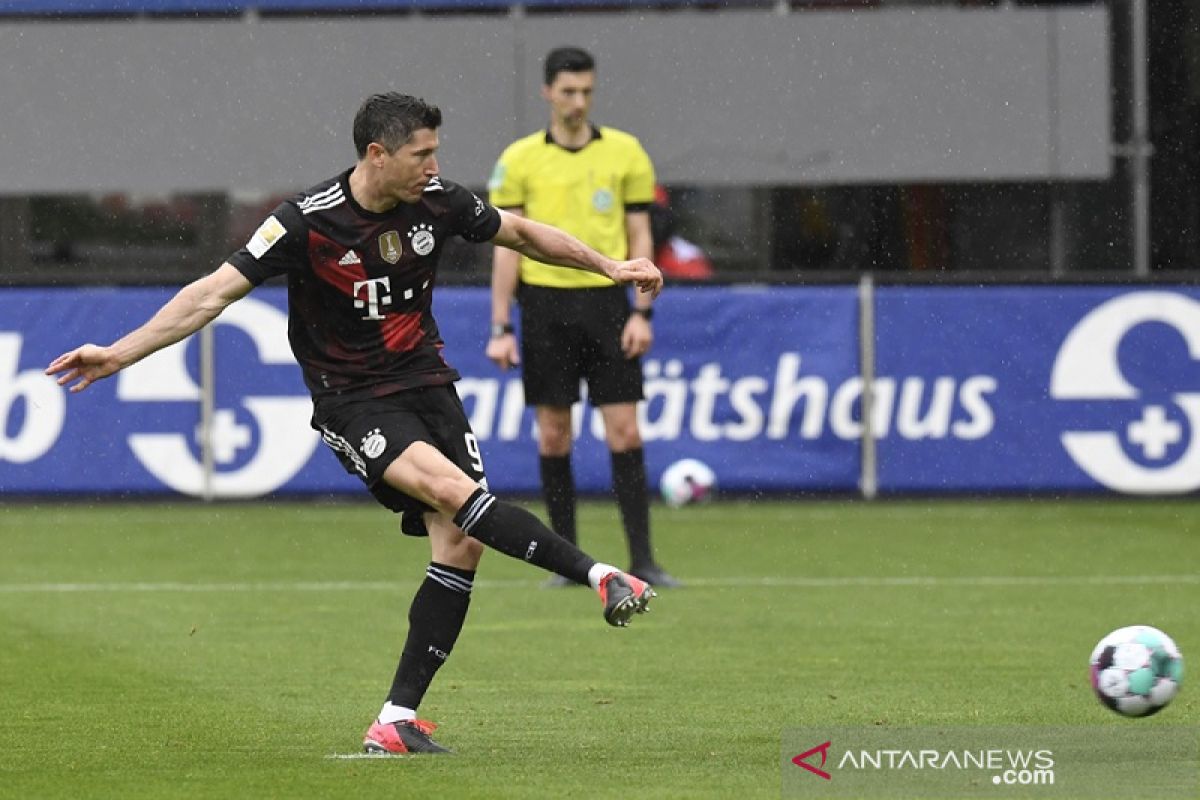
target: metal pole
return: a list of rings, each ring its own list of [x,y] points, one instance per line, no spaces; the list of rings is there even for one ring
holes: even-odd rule
[[[1066,271],[1067,251],[1067,239],[1065,202],[1060,182],[1062,165],[1060,160],[1061,110],[1062,99],[1060,94],[1062,57],[1060,50],[1059,29],[1057,24],[1049,24],[1047,42],[1049,54],[1049,65],[1047,87],[1049,98],[1048,111],[1052,135],[1049,139],[1049,151],[1050,169],[1055,181],[1049,185],[1049,257],[1051,276],[1061,278]]]
[[[199,331],[200,422],[199,431],[202,472],[202,497],[206,502],[214,499],[213,481],[215,473],[215,462],[212,439],[215,404],[215,337],[212,325],[207,325]]]
[[[874,499],[877,493],[877,454],[875,432],[873,421],[874,416],[875,344],[874,293],[873,278],[869,274],[862,277],[859,284],[859,341],[860,373],[863,387],[861,396],[862,419],[861,454],[862,461],[860,487],[864,499]]]
[[[202,473],[202,497],[206,502],[215,499],[215,484],[216,468],[214,444],[215,426],[216,363],[214,330],[211,323],[199,331],[200,422],[200,449]],[[197,272],[208,272],[224,258],[224,242],[229,242],[229,195],[213,193],[201,197],[200,235],[202,244],[196,250]]]
[[[1065,205],[1061,190],[1058,184],[1050,186],[1050,230],[1049,255],[1051,275],[1056,278],[1061,278],[1066,274],[1067,256],[1067,230]]]
[[[513,54],[514,74],[512,103],[515,125],[513,136],[518,137],[525,135],[527,131],[524,113],[527,102],[526,49],[527,12],[524,4],[519,2],[510,6],[508,17],[512,24],[513,38]]]
[[[1152,155],[1149,118],[1148,31],[1148,0],[1130,0],[1131,24],[1131,64],[1132,138],[1130,144],[1130,163],[1132,182],[1132,243],[1135,274],[1140,277],[1149,276],[1151,269],[1150,213],[1150,159]]]

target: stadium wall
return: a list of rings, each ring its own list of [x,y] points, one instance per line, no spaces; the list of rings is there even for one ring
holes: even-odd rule
[[[674,287],[659,300],[656,348],[644,364],[648,397],[642,408],[651,480],[678,457],[697,457],[712,465],[725,492],[772,494],[854,493],[868,483],[884,494],[1067,493],[1187,494],[1200,487],[1200,288],[1176,286],[879,286],[863,300],[864,285]],[[172,289],[14,289],[0,295],[0,494],[251,497],[266,495],[362,495],[359,483],[343,472],[308,425],[310,404],[286,341],[285,292],[267,286],[233,306],[212,326],[212,338],[192,337],[73,397],[42,373],[45,363],[81,341],[109,341],[144,319],[173,293]],[[480,441],[491,485],[504,492],[536,492],[536,445],[518,376],[497,371],[483,356],[489,305],[485,287],[444,287],[434,302],[450,361],[465,376],[458,385]],[[600,492],[608,487],[608,462],[597,414],[579,411],[576,471],[583,491]],[[212,380],[202,380],[201,356],[213,359]],[[862,396],[869,385],[872,413],[864,425]],[[863,329],[875,331],[865,348],[858,335]]]
[[[639,133],[666,183],[702,185],[842,184],[929,181],[1102,180],[1112,173],[1109,20],[1105,6],[1047,9],[881,9],[863,13],[810,12],[781,15],[765,10],[545,14],[513,16],[263,18],[0,20],[0,42],[5,78],[0,84],[0,193],[291,191],[354,159],[348,125],[358,103],[369,92],[396,89],[428,97],[446,111],[442,161],[447,177],[472,186],[483,185],[503,144],[544,124],[539,61],[549,47],[568,42],[595,49],[603,76],[596,119]]]

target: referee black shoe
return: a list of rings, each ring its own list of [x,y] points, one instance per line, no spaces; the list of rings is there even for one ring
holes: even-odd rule
[[[630,619],[635,613],[639,614],[648,612],[648,602],[657,595],[650,585],[634,576],[614,571],[604,576],[599,582],[599,592],[604,608],[604,619],[611,625],[619,627],[628,626]]]
[[[437,726],[433,723],[425,720],[409,720],[390,723],[382,723],[377,720],[371,725],[364,738],[363,747],[365,753],[380,755],[423,754],[437,754],[454,752],[432,740],[431,734]]]
[[[652,563],[648,565],[631,567],[628,573],[637,577],[656,588],[679,588],[683,586],[683,582],[671,575],[659,565]]]

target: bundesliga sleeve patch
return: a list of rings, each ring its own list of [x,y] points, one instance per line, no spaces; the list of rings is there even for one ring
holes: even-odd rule
[[[286,230],[273,214],[267,218],[254,233],[245,247],[256,259],[260,259],[270,248],[286,234]]]
[[[503,186],[506,174],[506,168],[503,163],[497,162],[488,181],[487,186],[489,192],[494,192]]]

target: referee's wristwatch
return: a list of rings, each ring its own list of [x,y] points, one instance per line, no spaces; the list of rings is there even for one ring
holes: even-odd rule
[[[504,335],[514,333],[514,326],[510,323],[493,322],[491,326],[491,338],[498,338]]]
[[[653,319],[654,310],[652,307],[640,308],[632,308],[632,313],[640,315],[648,322]]]

